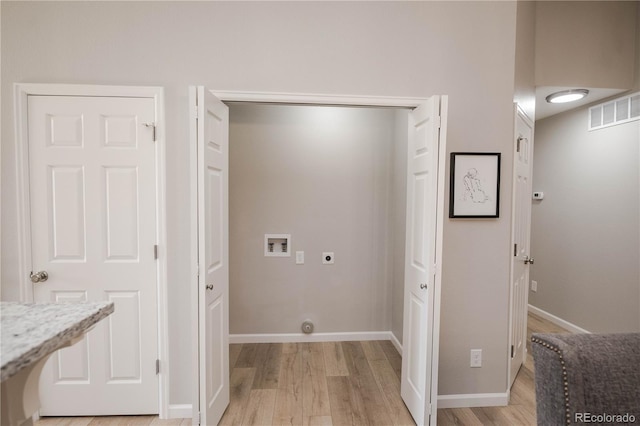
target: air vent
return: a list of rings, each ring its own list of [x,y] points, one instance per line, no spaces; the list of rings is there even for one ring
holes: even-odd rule
[[[640,92],[601,104],[594,106],[589,109],[589,126],[588,130],[595,130],[632,121],[640,119]]]

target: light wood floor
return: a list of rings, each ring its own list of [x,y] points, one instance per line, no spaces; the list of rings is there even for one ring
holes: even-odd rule
[[[413,421],[400,396],[401,357],[389,341],[371,341],[367,342],[264,344],[230,345],[231,401],[221,421],[221,425],[349,425],[414,425]],[[529,351],[526,362],[521,369],[512,388],[510,406],[500,407],[445,409],[438,409],[438,425],[536,425],[533,362]],[[118,417],[46,418],[36,422],[37,426],[61,425],[85,426],[108,425],[167,425],[184,426],[191,423],[190,419],[159,420],[156,416],[125,416]],[[529,314],[528,323],[529,338],[532,332],[567,332],[538,316]]]
[[[234,367],[231,374],[231,402],[221,421],[221,425],[251,424],[256,425],[345,425],[349,424],[392,425],[413,425],[413,421],[400,396],[400,381],[401,357],[389,341],[368,341],[364,342],[268,344],[231,345],[231,363]]]
[[[191,419],[180,419],[160,420],[157,415],[149,416],[110,416],[88,417],[45,417],[34,423],[37,426],[49,426],[53,425],[58,426],[186,426],[191,425]]]

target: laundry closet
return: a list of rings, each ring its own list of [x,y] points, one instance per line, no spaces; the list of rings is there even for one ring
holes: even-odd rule
[[[229,108],[229,322],[231,341],[243,341],[243,335],[301,334],[303,321],[312,321],[314,328],[313,333],[352,333],[355,341],[368,333],[394,334],[401,342],[404,291],[408,108],[346,107],[228,102]]]

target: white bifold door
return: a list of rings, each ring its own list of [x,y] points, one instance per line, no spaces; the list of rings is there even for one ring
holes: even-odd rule
[[[197,197],[198,297],[198,340],[199,420],[202,425],[214,425],[219,422],[230,400],[229,371],[229,314],[228,215],[228,163],[229,159],[228,126],[229,117],[228,107],[202,86],[190,87],[191,121],[191,143],[196,147],[197,165]]]
[[[401,395],[417,424],[435,424],[436,416],[440,286],[441,282],[440,271],[442,244],[445,142],[441,116],[446,117],[446,98],[435,96],[412,111],[409,115],[408,159],[407,168],[407,201],[405,267],[405,279]]]
[[[41,415],[49,416],[158,413],[158,378],[156,374],[156,361],[158,353],[157,270],[154,247],[156,243],[156,148],[154,144],[155,100],[151,98],[68,96],[30,96],[28,100],[28,151],[32,274],[45,271],[49,278],[33,284],[34,300],[40,302],[110,301],[115,302],[115,312],[97,325],[79,343],[54,353],[44,368],[40,381]]]

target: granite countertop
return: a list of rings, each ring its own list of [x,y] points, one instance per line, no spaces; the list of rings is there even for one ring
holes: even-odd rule
[[[38,360],[56,350],[70,340],[81,335],[88,329],[102,319],[114,312],[114,302],[39,303],[0,302],[0,381],[4,381]]]

